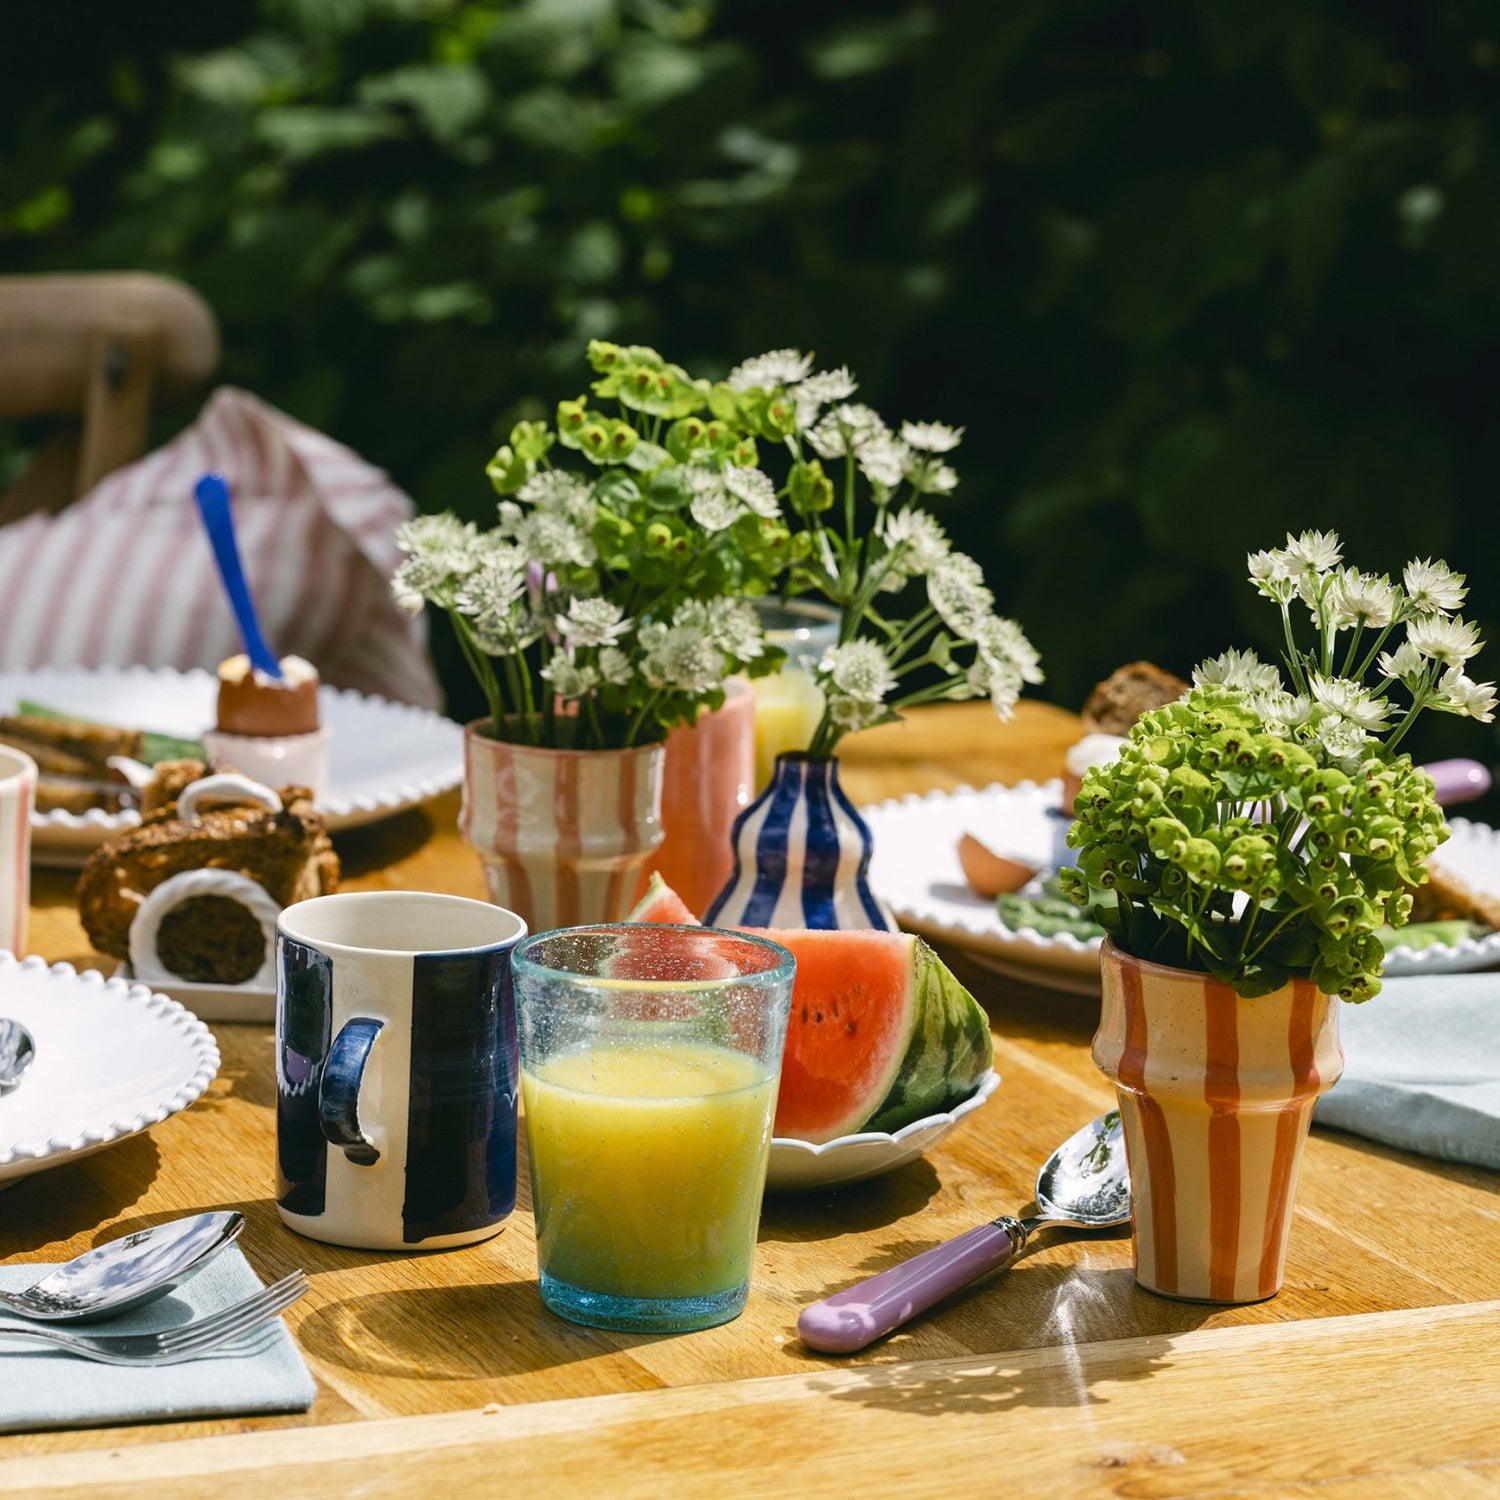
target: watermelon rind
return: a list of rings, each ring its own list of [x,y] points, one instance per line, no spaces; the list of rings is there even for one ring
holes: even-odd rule
[[[912,964],[913,1024],[905,1053],[888,1093],[859,1130],[882,1133],[893,1132],[920,1119],[946,1111],[972,1094],[993,1063],[993,1041],[985,1011],[930,947],[920,939],[915,939]]]
[[[700,926],[700,922],[677,893],[668,885],[659,872],[653,872],[645,894],[623,921],[631,923],[645,923]]]

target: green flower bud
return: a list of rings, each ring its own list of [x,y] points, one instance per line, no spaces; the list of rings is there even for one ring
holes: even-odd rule
[[[622,360],[624,351],[618,345],[598,340],[590,340],[587,349],[587,356],[593,369],[602,374],[611,370]]]
[[[1214,804],[1215,798],[1213,785],[1206,776],[1186,765],[1179,765],[1170,771],[1167,777],[1164,799],[1171,804],[1204,809]]]
[[[789,497],[792,508],[799,515],[807,516],[824,512],[835,504],[834,486],[824,472],[820,461],[815,459],[809,462],[794,464],[789,472]]]
[[[1179,819],[1168,817],[1156,817],[1148,824],[1147,833],[1151,853],[1158,858],[1178,864],[1186,855],[1189,831]]]
[[[1192,838],[1187,841],[1186,848],[1181,858],[1175,862],[1186,871],[1190,879],[1198,883],[1210,883],[1218,877],[1221,861],[1220,852],[1214,844],[1205,838]]]
[[[645,532],[645,540],[647,548],[657,551],[666,551],[672,543],[673,534],[671,528],[660,520],[648,525]]]
[[[487,465],[485,472],[496,492],[502,495],[512,493],[523,485],[535,470],[535,465],[522,458],[507,444],[500,447]]]

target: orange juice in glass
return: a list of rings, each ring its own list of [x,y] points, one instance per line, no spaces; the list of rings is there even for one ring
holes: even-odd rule
[[[522,1082],[542,1299],[551,1310],[572,1321],[615,1329],[670,1332],[712,1326],[737,1316],[746,1300],[766,1170],[794,964],[786,950],[762,938],[698,928],[620,925],[568,929],[539,935],[517,948],[513,969],[522,1061]]]

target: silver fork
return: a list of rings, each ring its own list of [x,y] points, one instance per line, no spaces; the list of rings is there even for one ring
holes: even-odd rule
[[[297,1270],[239,1303],[183,1325],[151,1333],[116,1335],[78,1335],[47,1327],[0,1326],[0,1338],[48,1344],[97,1362],[128,1366],[173,1364],[197,1357],[269,1320],[301,1297],[308,1288],[304,1272]]]

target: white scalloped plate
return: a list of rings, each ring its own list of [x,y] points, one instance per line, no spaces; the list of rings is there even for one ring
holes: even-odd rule
[[[330,727],[328,797],[318,804],[331,830],[339,831],[389,816],[460,784],[463,775],[463,730],[460,726],[426,710],[325,686],[319,691],[322,722]],[[0,674],[0,712],[11,712],[25,698],[96,721],[143,728],[192,739],[213,725],[217,681],[209,672],[137,668],[119,669],[45,669]],[[96,810],[83,814],[55,811],[37,815],[33,825],[33,861],[39,865],[77,865],[110,834],[138,825],[140,816],[132,811],[113,815]]]
[[[962,1119],[985,1103],[1001,1082],[998,1074],[991,1070],[984,1075],[974,1093],[950,1111],[922,1118],[893,1133],[865,1132],[841,1137],[819,1145],[792,1138],[772,1138],[766,1190],[773,1192],[806,1192],[848,1185],[882,1175],[916,1159],[943,1139]]]
[[[887,901],[902,926],[957,946],[1002,971],[1042,986],[1080,993],[1098,993],[1098,938],[1083,940],[1069,934],[1044,936],[1029,928],[1011,930],[1001,920],[994,903],[972,893],[964,877],[956,849],[962,833],[970,832],[998,853],[1010,855],[1047,873],[1071,856],[1064,842],[1068,822],[1060,812],[1060,780],[911,796],[861,809],[875,842],[870,875],[873,888]],[[1450,840],[1443,845],[1436,861],[1476,889],[1500,896],[1500,834],[1486,825],[1452,817]],[[1471,971],[1500,963],[1499,931],[1457,944],[1417,949],[1397,947],[1388,954],[1384,971],[1387,976]]]
[[[19,961],[8,952],[0,952],[0,1013],[23,1023],[32,1034],[36,1058],[16,1089],[0,1098],[0,1184],[84,1156],[142,1131],[185,1108],[200,1097],[218,1070],[221,1056],[209,1028],[175,1001],[140,985],[32,957]]]

